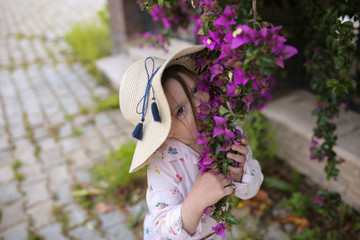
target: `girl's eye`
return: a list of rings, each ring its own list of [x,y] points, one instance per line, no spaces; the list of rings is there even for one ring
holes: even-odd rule
[[[179,116],[183,114],[184,110],[184,106],[182,106],[178,109],[177,114],[177,116]]]
[[[199,89],[196,85],[193,91],[194,95],[195,94],[199,91]]]

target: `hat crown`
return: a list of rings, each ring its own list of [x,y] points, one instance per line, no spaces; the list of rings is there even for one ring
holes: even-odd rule
[[[146,59],[141,59],[132,64],[127,70],[122,79],[120,84],[119,99],[120,108],[122,113],[126,120],[135,126],[141,119],[141,114],[139,114],[141,106],[140,106],[139,102],[144,95],[149,80],[148,78],[148,74],[151,76],[152,69],[155,72],[155,71],[162,66],[165,62],[165,60],[159,58],[153,57],[154,63],[154,70],[152,67],[152,63],[146,63]],[[156,96],[158,90],[152,85]],[[161,76],[156,75],[157,79]],[[152,92],[148,93],[152,95]],[[146,111],[149,109],[143,109]],[[155,76],[152,77],[155,78]]]

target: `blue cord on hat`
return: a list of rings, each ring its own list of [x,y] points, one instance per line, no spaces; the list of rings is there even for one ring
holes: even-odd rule
[[[154,121],[159,122],[161,122],[161,120],[156,102],[155,95],[153,87],[151,83],[152,79],[160,67],[158,68],[154,71],[155,65],[153,57],[149,57],[145,59],[145,67],[148,79],[148,80],[144,95],[137,104],[136,111],[138,114],[142,114],[141,120],[137,125],[134,130],[132,134],[133,137],[139,140],[143,139],[142,138],[143,125],[147,111],[149,99],[150,91],[151,88],[153,96],[152,101],[153,101],[151,107]],[[151,76],[149,76],[149,71],[147,65],[147,61],[149,58],[152,62],[152,67]],[[138,111],[139,103],[140,105],[142,101],[143,102],[142,107],[142,111],[140,112]]]

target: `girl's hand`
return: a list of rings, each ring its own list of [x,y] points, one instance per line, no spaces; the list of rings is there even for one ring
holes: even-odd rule
[[[214,204],[227,195],[231,195],[234,190],[231,185],[231,183],[224,174],[218,174],[216,175],[210,172],[208,172],[203,174],[199,174],[195,180],[193,185],[189,193],[182,204],[181,211],[182,225],[183,229],[187,231],[192,236],[195,232],[205,208]]]
[[[247,147],[249,143],[247,139],[241,139],[241,145],[232,145],[231,148],[234,151],[238,152],[238,154],[229,152],[227,153],[227,157],[239,163],[240,165],[240,167],[235,167],[229,166],[228,168],[235,182],[241,182],[242,176],[244,171],[243,168],[245,164],[246,160],[246,156],[249,150]]]
[[[232,188],[231,183],[224,174],[219,174],[215,175],[214,173],[210,172],[206,172],[206,173],[198,175],[189,194],[194,201],[194,203],[198,208],[203,210],[207,207],[212,205],[218,202],[222,198],[233,193],[234,189]]]

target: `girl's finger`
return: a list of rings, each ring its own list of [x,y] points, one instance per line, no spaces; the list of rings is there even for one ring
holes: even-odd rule
[[[246,146],[240,145],[232,145],[231,148],[233,151],[236,151],[240,153],[241,154],[245,155],[247,154],[249,150]]]
[[[232,185],[230,185],[224,188],[225,190],[225,194],[227,195],[231,195],[234,191],[234,187],[233,189]]]
[[[246,160],[246,156],[232,153],[228,152],[230,153],[227,153],[227,156],[228,158],[240,163],[244,163]]]
[[[242,137],[241,142],[244,146],[248,146],[249,144],[249,142],[247,138],[243,138]]]
[[[236,167],[229,166],[228,169],[233,175],[237,175],[237,174],[241,173],[242,169],[241,169],[243,166],[239,168],[234,168]]]

